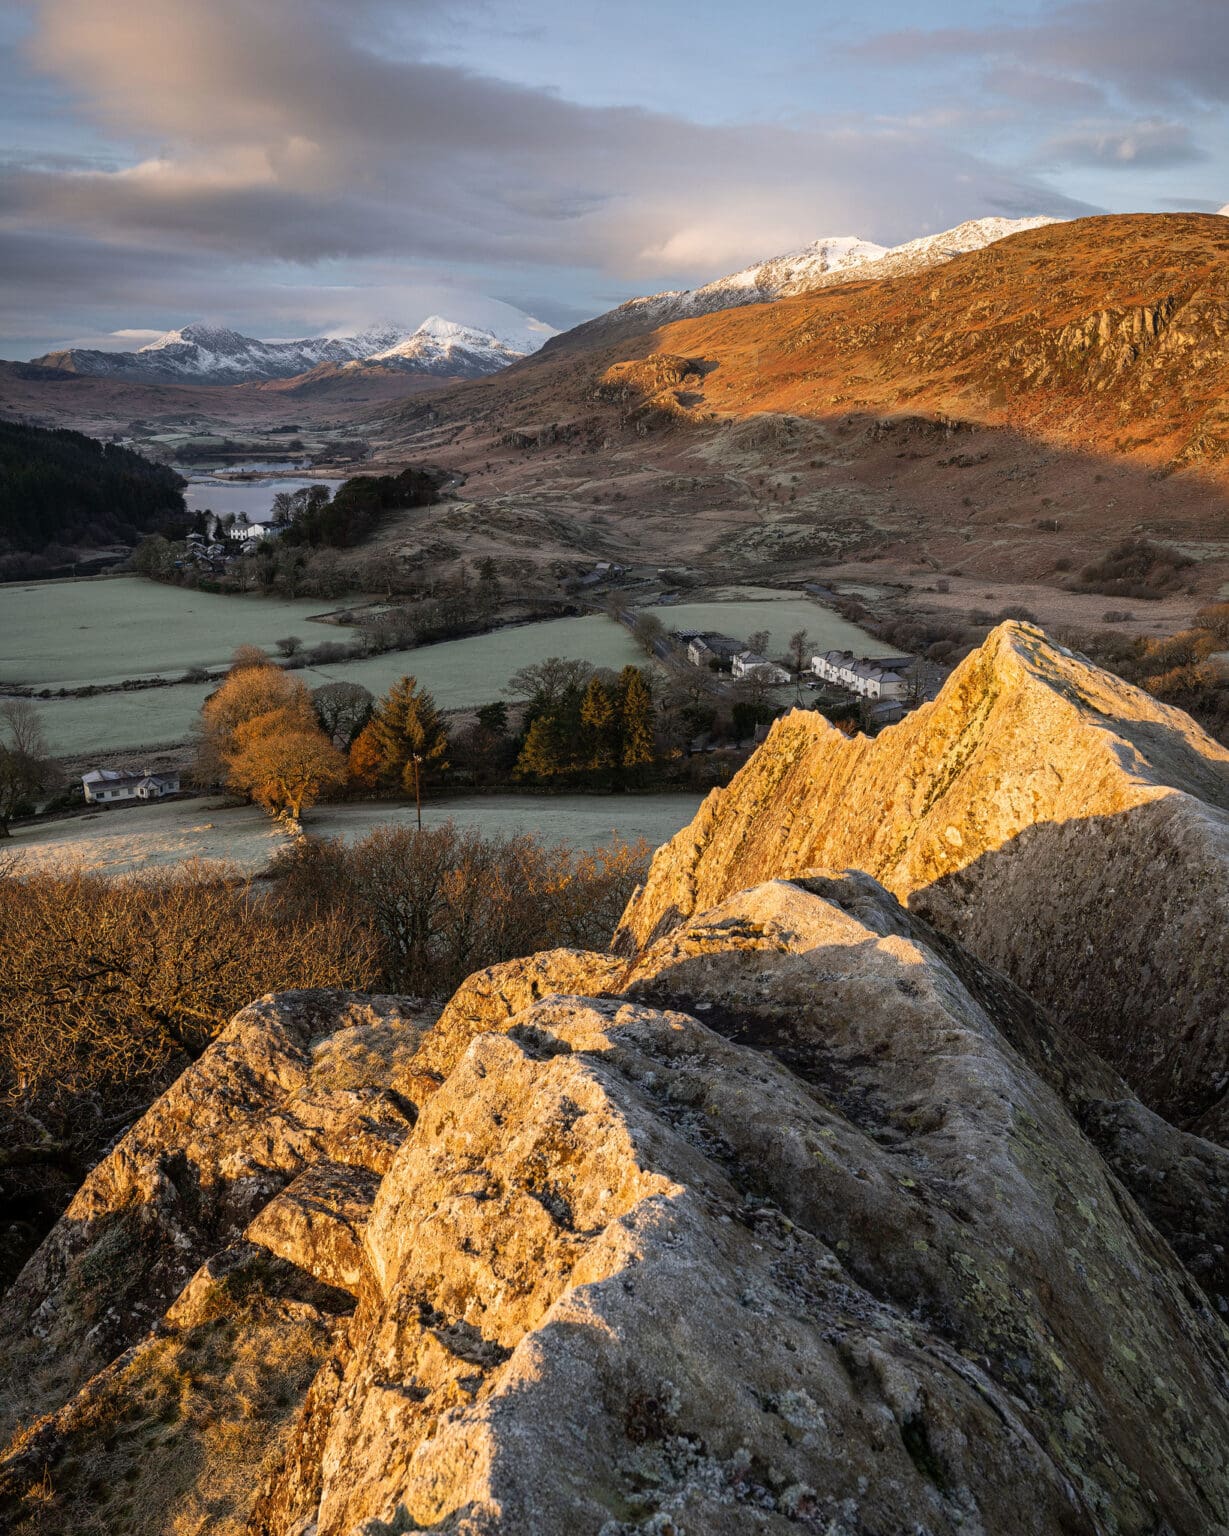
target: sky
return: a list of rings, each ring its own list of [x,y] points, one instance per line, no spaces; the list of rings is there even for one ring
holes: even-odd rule
[[[619,5],[531,0],[0,0],[0,356],[23,359],[63,345],[126,348],[196,319],[271,338],[345,332],[382,319],[413,325],[432,312],[488,324],[506,303],[562,328],[640,293],[690,286],[826,235],[853,234],[890,245],[980,216],[1220,209],[1229,199],[1229,4],[1224,0],[842,0],[782,0],[761,9],[742,0],[620,0]]]

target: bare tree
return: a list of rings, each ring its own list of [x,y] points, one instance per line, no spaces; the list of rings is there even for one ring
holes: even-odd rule
[[[0,706],[0,837],[8,837],[10,822],[21,808],[57,786],[62,777],[59,765],[49,753],[38,711],[27,699],[12,699]]]
[[[664,624],[654,613],[642,613],[637,617],[633,629],[634,638],[650,657],[656,655],[658,644],[664,639],[666,632]]]
[[[544,707],[550,707],[559,702],[569,689],[583,687],[594,670],[588,661],[550,657],[540,662],[525,666],[511,676],[504,691],[513,697],[533,701]]]
[[[348,746],[370,719],[374,702],[373,694],[361,684],[350,682],[334,682],[325,684],[311,691],[311,700],[322,729],[336,746]]]

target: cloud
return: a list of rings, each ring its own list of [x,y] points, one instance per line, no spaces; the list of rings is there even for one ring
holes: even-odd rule
[[[1206,153],[1195,145],[1189,129],[1184,124],[1146,120],[1127,125],[1103,126],[1090,125],[1056,137],[1047,144],[1044,153],[1065,164],[1124,169],[1171,167],[1209,158]]]
[[[921,59],[974,57],[1076,83],[1083,82],[1115,90],[1136,103],[1229,103],[1229,8],[1220,0],[1167,0],[1163,7],[1154,0],[1075,0],[1042,11],[1034,21],[978,27],[908,28],[885,33],[851,46],[848,52],[864,60],[893,65],[915,65]]]
[[[573,313],[587,287],[686,285],[830,232],[854,232],[890,243],[990,212],[1072,214],[1091,210],[1053,193],[1035,176],[1001,169],[925,124],[828,120],[790,125],[696,123],[681,115],[576,102],[419,57],[413,47],[413,20],[431,13],[433,0],[389,7],[371,0],[126,0],[122,6],[99,6],[95,0],[38,0],[29,56],[116,145],[130,149],[114,163],[31,163],[10,167],[0,186],[0,234],[24,261],[39,245],[65,243],[51,266],[80,277],[88,249],[91,287],[101,311],[131,302],[158,266],[157,292],[219,279],[219,260],[247,273],[284,264],[279,280],[301,296],[315,273],[346,262],[361,288],[374,264],[394,264],[411,284],[413,268],[447,268],[461,284],[524,283],[526,293],[559,286],[557,313]],[[116,326],[148,316],[115,314]]]

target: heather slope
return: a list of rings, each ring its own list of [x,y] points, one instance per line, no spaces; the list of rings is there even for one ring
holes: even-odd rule
[[[1145,1100],[1163,1113],[1222,1137],[1229,1131],[1229,958],[1222,938],[1229,924],[1229,754],[1189,719],[1051,642],[1033,626],[1007,622],[959,666],[937,699],[876,737],[848,739],[817,714],[796,711],[776,724],[767,741],[726,790],[713,791],[693,822],[656,854],[646,885],[625,913],[622,943],[642,946],[682,919],[752,884],[817,868],[862,868],[988,963],[1004,971],[1115,1064]]]
[[[1183,577],[1192,590],[1211,597],[1227,576],[1229,398],[1229,223],[1201,215],[1142,215],[1069,221],[1017,233],[928,269],[872,278],[852,268],[836,286],[619,333],[581,328],[490,379],[392,409],[377,430],[390,450],[438,461],[463,478],[467,515],[485,530],[507,529],[510,547],[526,519],[535,520],[544,546],[559,537],[542,508],[567,527],[572,548],[625,563],[682,563],[740,578],[814,579],[816,569],[855,558],[881,560],[899,576],[924,570],[1064,585],[1128,534],[1178,544],[1197,561]],[[664,391],[657,380],[681,359],[691,374]]]

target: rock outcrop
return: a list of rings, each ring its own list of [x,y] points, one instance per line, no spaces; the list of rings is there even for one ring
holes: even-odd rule
[[[5,1303],[0,1354],[17,1430],[0,1464],[0,1529],[376,1536],[416,1530],[561,1536],[739,1532],[1103,1533],[1196,1536],[1229,1528],[1229,1335],[1218,1315],[1229,1153],[1164,1123],[1019,991],[860,874],[761,883],[680,921],[633,958],[554,951],[471,977],[432,1028],[396,1003],[300,994],[255,1004],[104,1161]]]
[[[711,793],[694,820],[656,854],[648,880],[626,912],[619,944],[628,951],[651,942],[680,921],[755,883],[816,868],[861,868],[992,967],[1004,971],[1117,1068],[1146,1103],[1170,1118],[1217,1140],[1229,1138],[1229,752],[1184,716],[1057,645],[1029,624],[1004,623],[951,676],[938,698],[874,738],[846,738],[815,712],[795,711],[776,724],[767,741],[727,788]]]

